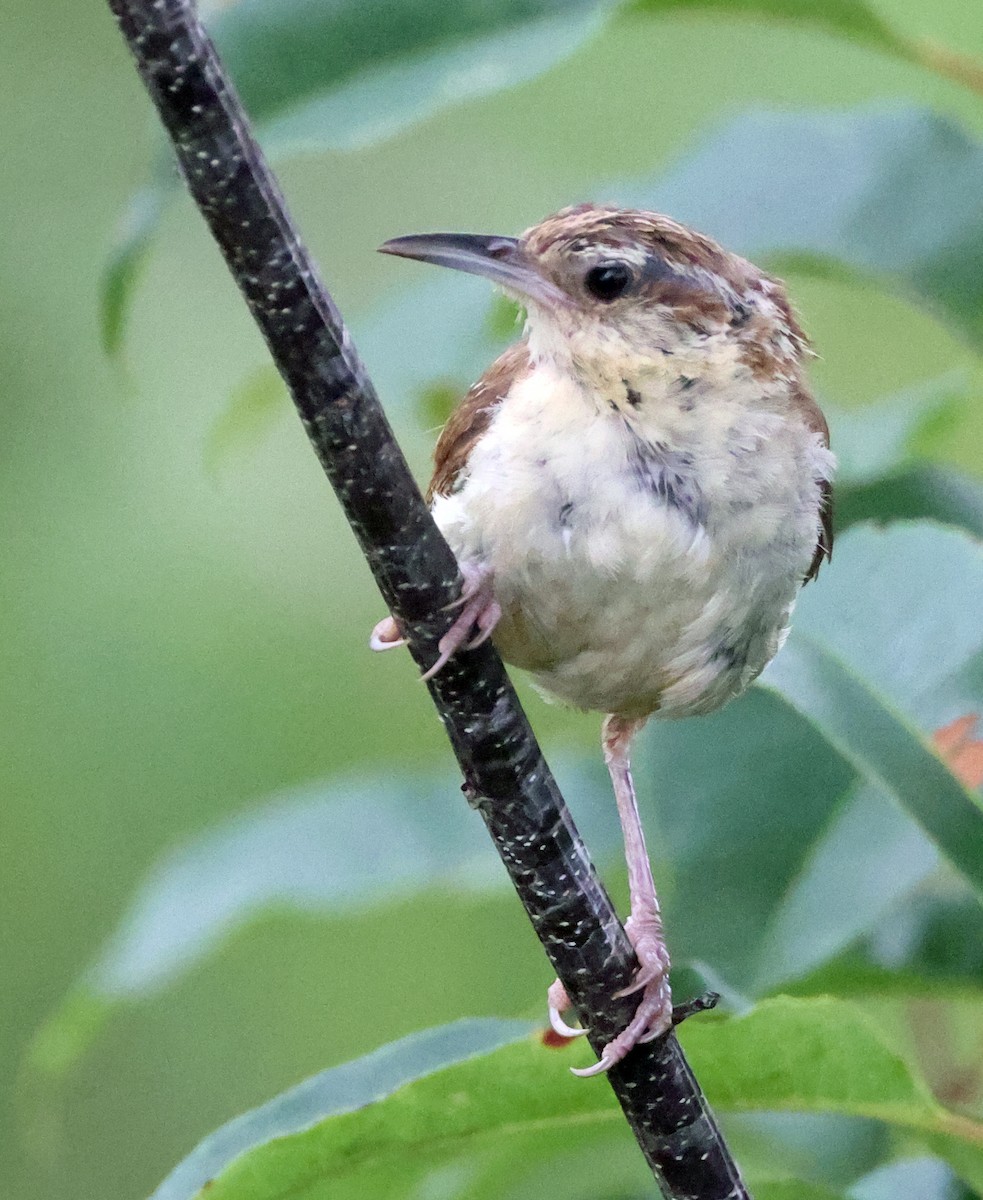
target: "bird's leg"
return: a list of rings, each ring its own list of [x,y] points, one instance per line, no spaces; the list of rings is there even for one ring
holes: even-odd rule
[[[586,1076],[601,1073],[623,1059],[636,1044],[652,1040],[668,1030],[672,1023],[672,1008],[669,981],[669,958],[664,939],[660,909],[645,843],[631,774],[629,754],[631,742],[644,723],[644,719],[629,719],[609,714],[603,725],[603,745],[605,761],[611,777],[624,836],[630,895],[630,915],[625,927],[640,964],[639,970],[631,984],[619,996],[641,992],[641,1000],[629,1025],[604,1048],[600,1061],[593,1066],[573,1073]],[[581,1032],[563,1022],[560,1014],[571,1005],[560,981],[556,981],[549,991],[550,1023],[558,1034],[569,1037]]]
[[[474,649],[489,638],[501,617],[501,609],[494,595],[491,569],[472,563],[465,563],[460,566],[463,582],[461,594],[448,608],[460,608],[459,614],[438,643],[439,658],[421,678],[427,680],[434,676],[459,649]],[[382,651],[405,645],[406,640],[396,620],[390,616],[379,622],[372,631],[369,644],[373,650]]]

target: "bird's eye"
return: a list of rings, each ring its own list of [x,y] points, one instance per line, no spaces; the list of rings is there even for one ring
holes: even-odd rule
[[[626,264],[619,262],[609,262],[596,265],[585,276],[585,287],[594,297],[603,302],[610,302],[623,295],[633,281],[632,271]]]

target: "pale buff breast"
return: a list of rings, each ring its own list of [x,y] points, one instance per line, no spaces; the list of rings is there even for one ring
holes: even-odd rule
[[[545,364],[514,386],[472,454],[455,494],[435,499],[433,514],[458,558],[490,566],[503,616],[493,638],[505,660],[529,670],[543,690],[576,707],[632,715],[682,716],[712,710],[744,690],[780,648],[797,591],[813,553],[818,525],[818,476],[829,464],[809,461],[824,452],[807,429],[755,406],[753,394],[708,416],[698,409],[699,395],[669,401],[666,381],[646,379],[642,399],[633,406],[619,383],[607,400]]]

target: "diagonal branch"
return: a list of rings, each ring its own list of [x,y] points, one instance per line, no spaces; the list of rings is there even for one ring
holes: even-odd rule
[[[451,620],[444,610],[461,589],[456,562],[426,508],[343,322],[288,216],[278,185],[252,136],[246,115],[189,0],[108,0],[174,146],[182,174],[259,326],[386,601],[408,631],[411,654],[422,668],[437,658],[436,643]],[[633,999],[612,999],[637,969],[634,955],[494,649],[489,645],[454,658],[428,685],[464,774],[466,794],[484,819],[527,913],[597,1050],[622,1029],[633,1013]],[[635,1050],[608,1078],[668,1200],[748,1200],[748,1194],[673,1034]]]

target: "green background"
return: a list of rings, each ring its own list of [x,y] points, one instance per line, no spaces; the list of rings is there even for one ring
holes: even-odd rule
[[[514,900],[441,895],[343,920],[269,916],[167,992],[116,1017],[62,1087],[41,1092],[21,1067],[32,1034],[79,976],[161,850],[269,792],[337,772],[439,765],[449,756],[442,732],[406,658],[368,654],[366,634],[383,607],[296,420],[285,409],[264,437],[209,464],[207,440],[235,385],[265,361],[265,351],[197,217],[183,198],[171,206],[137,296],[121,362],[109,363],[98,345],[97,287],[120,211],[148,163],[149,106],[106,8],[89,0],[6,0],[0,44],[0,199],[0,359],[3,425],[0,441],[0,879],[0,1192],[19,1197],[133,1197],[145,1194],[204,1131],[302,1077],[409,1031],[467,1014],[536,1015],[549,972]],[[290,160],[279,172],[293,211],[355,333],[389,292],[424,278],[421,269],[375,256],[374,247],[391,235],[437,227],[513,233],[565,203],[598,195],[598,182],[646,175],[677,157],[709,123],[752,106],[844,106],[875,98],[926,102],[983,135],[983,105],[928,74],[821,34],[712,16],[621,22],[544,78],[506,94],[459,107],[370,150]],[[979,380],[977,360],[936,321],[872,290],[791,278],[795,298],[822,356],[812,373],[821,395],[850,407],[962,365]],[[983,7],[968,0],[880,4],[897,25],[983,56]],[[530,694],[528,709],[549,747],[592,746],[598,720],[548,708]],[[983,405],[941,447],[948,459],[977,472],[983,457]],[[429,445],[404,398],[385,397],[421,476]],[[426,356],[427,345],[405,344],[406,356]]]

